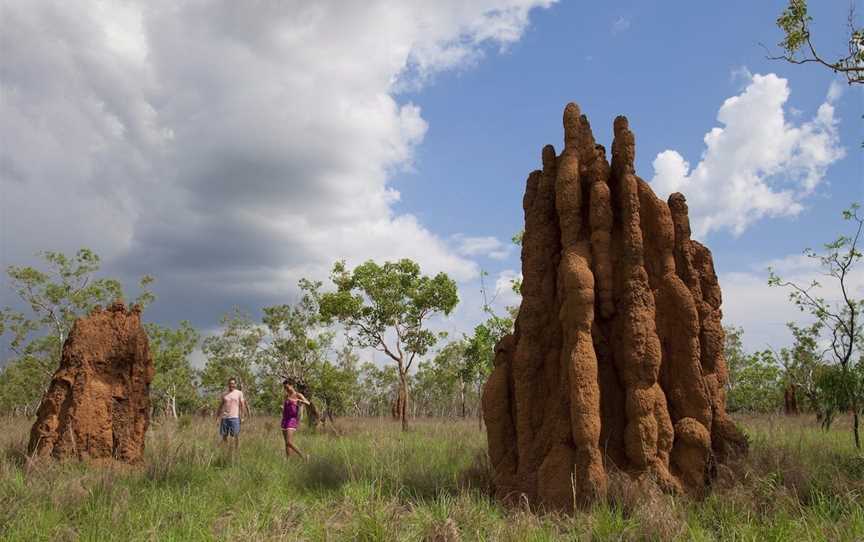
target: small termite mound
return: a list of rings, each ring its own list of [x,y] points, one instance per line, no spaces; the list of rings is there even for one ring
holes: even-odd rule
[[[118,300],[106,310],[97,307],[86,317],[77,320],[63,345],[61,362],[42,400],[30,435],[29,452],[35,456],[59,459],[76,458],[81,460],[110,459],[133,463],[141,460],[144,448],[144,436],[149,424],[150,409],[149,386],[154,374],[154,369],[146,333],[141,323],[140,310],[137,306],[128,309]]]

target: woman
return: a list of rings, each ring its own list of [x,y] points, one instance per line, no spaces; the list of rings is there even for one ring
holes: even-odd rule
[[[290,457],[292,450],[305,460],[308,458],[293,444],[293,436],[299,425],[299,420],[300,404],[310,405],[309,401],[291,385],[292,384],[287,379],[283,383],[285,394],[281,427],[285,444],[286,457]]]

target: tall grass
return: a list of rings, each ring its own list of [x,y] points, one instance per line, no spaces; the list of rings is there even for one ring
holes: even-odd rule
[[[506,509],[490,498],[491,475],[485,453],[485,437],[472,421],[416,421],[407,435],[387,419],[339,420],[340,434],[299,432],[296,444],[311,456],[308,462],[285,458],[276,420],[260,418],[244,425],[239,455],[219,447],[215,420],[194,418],[157,424],[149,433],[143,466],[88,466],[74,462],[29,465],[23,452],[31,420],[6,419],[0,438],[0,540],[213,540],[239,538],[253,540],[756,540],[864,540],[864,457],[856,454],[843,427],[826,433],[806,417],[741,419],[752,440],[750,456],[724,470],[709,497],[699,502],[671,496],[613,475],[609,501],[572,516],[539,515],[523,508]]]

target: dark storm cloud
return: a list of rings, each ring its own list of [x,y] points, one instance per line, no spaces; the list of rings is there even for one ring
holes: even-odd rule
[[[519,38],[533,6],[549,4],[545,0],[442,1],[431,11],[419,3],[397,1],[256,3],[255,8],[233,2],[54,3],[21,1],[4,2],[0,14],[0,117],[0,181],[2,185],[2,265],[32,262],[35,251],[92,248],[104,257],[106,273],[131,283],[144,273],[156,275],[157,303],[147,312],[153,319],[171,322],[187,317],[200,326],[210,326],[235,303],[248,308],[292,300],[300,276],[325,277],[334,259],[413,257],[428,271],[446,271],[461,281],[476,276],[477,266],[408,215],[396,215],[391,208],[398,195],[387,183],[390,170],[408,165],[427,128],[417,106],[396,100],[393,86],[409,72],[420,78],[477,58],[481,42],[508,43]]]

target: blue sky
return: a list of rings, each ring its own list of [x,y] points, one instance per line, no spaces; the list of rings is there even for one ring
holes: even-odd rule
[[[766,263],[799,254],[804,247],[819,247],[845,230],[839,213],[853,201],[864,201],[864,171],[859,144],[864,138],[861,89],[848,88],[842,78],[814,65],[797,66],[767,59],[760,42],[775,50],[781,34],[773,24],[784,2],[685,3],[681,2],[618,2],[614,7],[595,3],[564,2],[533,13],[531,26],[521,41],[504,52],[488,51],[484,61],[471,69],[445,74],[424,90],[404,96],[421,105],[430,128],[416,156],[416,171],[398,176],[395,183],[402,195],[400,208],[417,214],[430,228],[442,234],[492,235],[505,240],[522,226],[521,201],[526,174],[539,166],[540,147],[547,143],[562,146],[561,109],[569,101],[576,101],[589,117],[598,142],[610,147],[612,118],[626,114],[637,137],[637,173],[648,181],[654,173],[652,162],[661,151],[674,148],[692,163],[705,151],[703,136],[718,124],[717,111],[725,100],[742,92],[751,74],[775,74],[788,80],[790,96],[784,107],[788,123],[799,124],[815,115],[834,80],[843,91],[835,106],[840,144],[847,154],[829,166],[822,185],[802,201],[804,208],[798,215],[759,219],[738,234],[724,228],[701,238],[713,251],[718,273],[745,272],[767,283]],[[813,5],[815,40],[833,53],[844,45],[838,38],[849,6],[843,2],[826,2]],[[785,321],[801,317],[793,311],[783,320],[774,310],[767,321],[726,318],[726,324],[744,325],[749,348],[786,341]],[[504,261],[488,260],[483,264],[492,272],[518,265],[518,251]]]
[[[743,67],[754,73],[775,73],[788,80],[791,93],[787,108],[799,109],[802,117],[812,116],[825,97],[833,74],[814,66],[793,66],[767,59],[759,41],[773,47],[781,35],[773,23],[783,2],[730,2],[719,4],[668,2],[621,2],[615,7],[567,1],[533,13],[531,26],[522,40],[500,55],[491,50],[477,67],[439,76],[431,86],[403,97],[419,104],[430,127],[416,157],[416,172],[398,176],[394,182],[402,195],[400,208],[416,213],[434,230],[445,234],[469,231],[478,235],[491,234],[504,238],[521,227],[521,197],[527,173],[538,167],[540,150],[548,142],[560,147],[562,105],[575,100],[588,116],[599,142],[610,145],[612,119],[621,113],[628,117],[637,137],[637,172],[645,179],[651,178],[653,158],[664,149],[675,149],[694,162],[704,149],[702,138],[716,123],[717,110],[726,98],[740,93],[745,82],[739,74]],[[794,219],[763,220],[738,238],[721,231],[710,237],[711,246],[723,251],[723,260],[734,259],[733,265],[746,264],[767,254],[784,254],[821,241],[837,232],[838,205],[862,196],[861,157],[854,144],[862,135],[860,90],[846,89],[838,105],[840,139],[848,155],[831,166],[824,189],[808,202],[808,210]],[[843,26],[845,3],[829,2],[834,9],[814,9],[817,32],[832,22],[834,27]],[[787,230],[806,222],[810,223],[793,240]],[[628,22],[626,30],[615,31],[615,24],[622,17]],[[825,39],[826,45],[843,46],[842,41]]]
[[[767,264],[794,278],[809,278],[815,270],[797,257],[805,246],[818,246],[841,232],[840,211],[854,200],[864,200],[862,93],[824,69],[767,60],[759,41],[773,48],[781,36],[773,23],[785,2],[594,2],[527,0],[316,2],[239,4],[225,0],[180,5],[168,1],[72,4],[11,0],[1,3],[0,114],[0,265],[35,263],[35,252],[91,247],[104,257],[105,273],[131,283],[143,273],[155,274],[157,300],[146,317],[171,326],[186,318],[207,332],[215,331],[220,315],[237,305],[257,315],[263,306],[294,301],[299,277],[325,278],[334,260],[416,258],[427,272],[446,271],[458,281],[462,302],[454,315],[435,324],[454,333],[470,330],[481,317],[478,272],[488,270],[493,288],[519,272],[519,256],[508,240],[522,227],[521,199],[527,174],[539,166],[540,149],[547,143],[562,146],[561,112],[568,101],[576,101],[591,120],[598,141],[609,147],[614,116],[626,114],[637,137],[637,173],[661,192],[671,187],[686,193],[700,238],[712,249],[724,292],[726,323],[744,326],[747,347],[781,346],[788,338],[782,324],[797,316],[780,292],[766,289]],[[847,1],[811,2],[816,42],[829,57],[843,51]],[[0,285],[0,305],[16,304],[5,283]],[[519,301],[503,288],[498,306]],[[856,276],[855,291],[864,296],[864,278]]]

